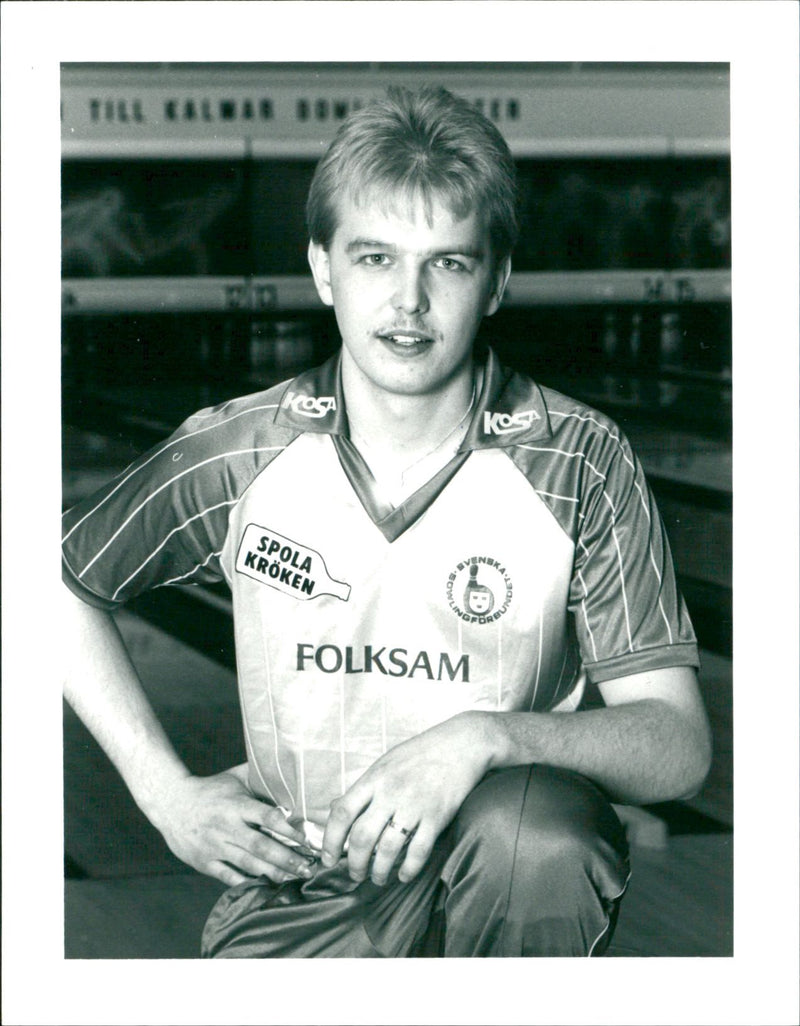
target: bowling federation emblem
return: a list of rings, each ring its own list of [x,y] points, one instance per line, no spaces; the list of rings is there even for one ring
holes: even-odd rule
[[[507,611],[512,601],[513,589],[511,580],[502,564],[493,558],[476,556],[459,563],[449,575],[446,588],[448,606],[464,621],[480,624],[495,622]]]

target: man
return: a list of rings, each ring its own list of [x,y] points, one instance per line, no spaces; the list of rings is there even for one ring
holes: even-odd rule
[[[215,957],[340,956],[344,957],[597,955],[606,950],[629,874],[624,834],[609,802],[648,803],[688,795],[700,787],[709,765],[709,732],[695,677],[697,645],[675,582],[666,538],[640,468],[616,427],[605,417],[472,353],[479,322],[499,308],[509,275],[515,232],[513,161],[498,131],[469,105],[438,88],[399,92],[350,116],[318,167],[308,198],[309,261],[321,300],[335,309],[343,347],[330,363],[270,390],[199,413],[98,495],[66,515],[64,552],[75,648],[66,695],[120,770],[137,802],[182,860],[230,885],[210,915],[202,954]],[[156,720],[107,611],[148,587],[221,579],[231,586],[248,765],[203,780],[187,773]],[[604,708],[581,709],[586,677],[600,688]]]

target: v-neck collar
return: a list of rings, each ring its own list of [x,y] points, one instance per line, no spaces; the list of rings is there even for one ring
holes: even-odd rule
[[[370,485],[372,475],[350,437],[341,379],[341,352],[330,358],[325,364],[303,373],[288,383],[275,415],[275,423],[307,433],[322,433],[331,435],[341,465],[362,505],[372,521],[391,543],[419,519],[475,450],[508,447],[549,437],[552,432],[542,392],[530,379],[501,366],[494,352],[489,349],[484,370],[483,383],[465,438],[454,457],[415,492],[396,507],[380,499]]]
[[[391,543],[395,541],[401,534],[415,523],[442,491],[469,456],[469,452],[459,452],[437,473],[396,507],[378,497],[370,482],[372,476],[365,462],[351,440],[340,435],[334,435],[333,440],[340,462],[350,483],[364,508],[375,525]]]

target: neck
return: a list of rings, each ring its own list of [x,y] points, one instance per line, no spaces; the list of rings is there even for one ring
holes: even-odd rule
[[[342,380],[350,427],[351,437],[368,441],[371,449],[381,449],[389,453],[411,456],[430,450],[458,426],[471,404],[476,389],[474,364],[471,360],[454,377],[434,392],[419,394],[407,394],[376,388],[347,361],[342,363]]]

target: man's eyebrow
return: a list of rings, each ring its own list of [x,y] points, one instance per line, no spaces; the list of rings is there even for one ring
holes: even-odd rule
[[[345,251],[349,253],[362,249],[370,249],[379,250],[383,252],[395,252],[396,248],[394,245],[380,240],[365,238],[357,238],[346,244]]]
[[[483,260],[485,255],[484,249],[480,247],[470,246],[460,247],[457,245],[450,248],[441,248],[436,251],[431,253],[432,256],[440,256],[453,255],[466,257],[479,261]]]
[[[469,245],[461,246],[457,243],[449,247],[443,246],[427,251],[424,255],[428,257],[438,257],[450,255],[461,256],[480,262],[485,258],[485,252],[483,248]],[[345,249],[347,254],[364,249],[393,253],[397,252],[397,247],[393,244],[377,239],[357,238],[346,244]]]

